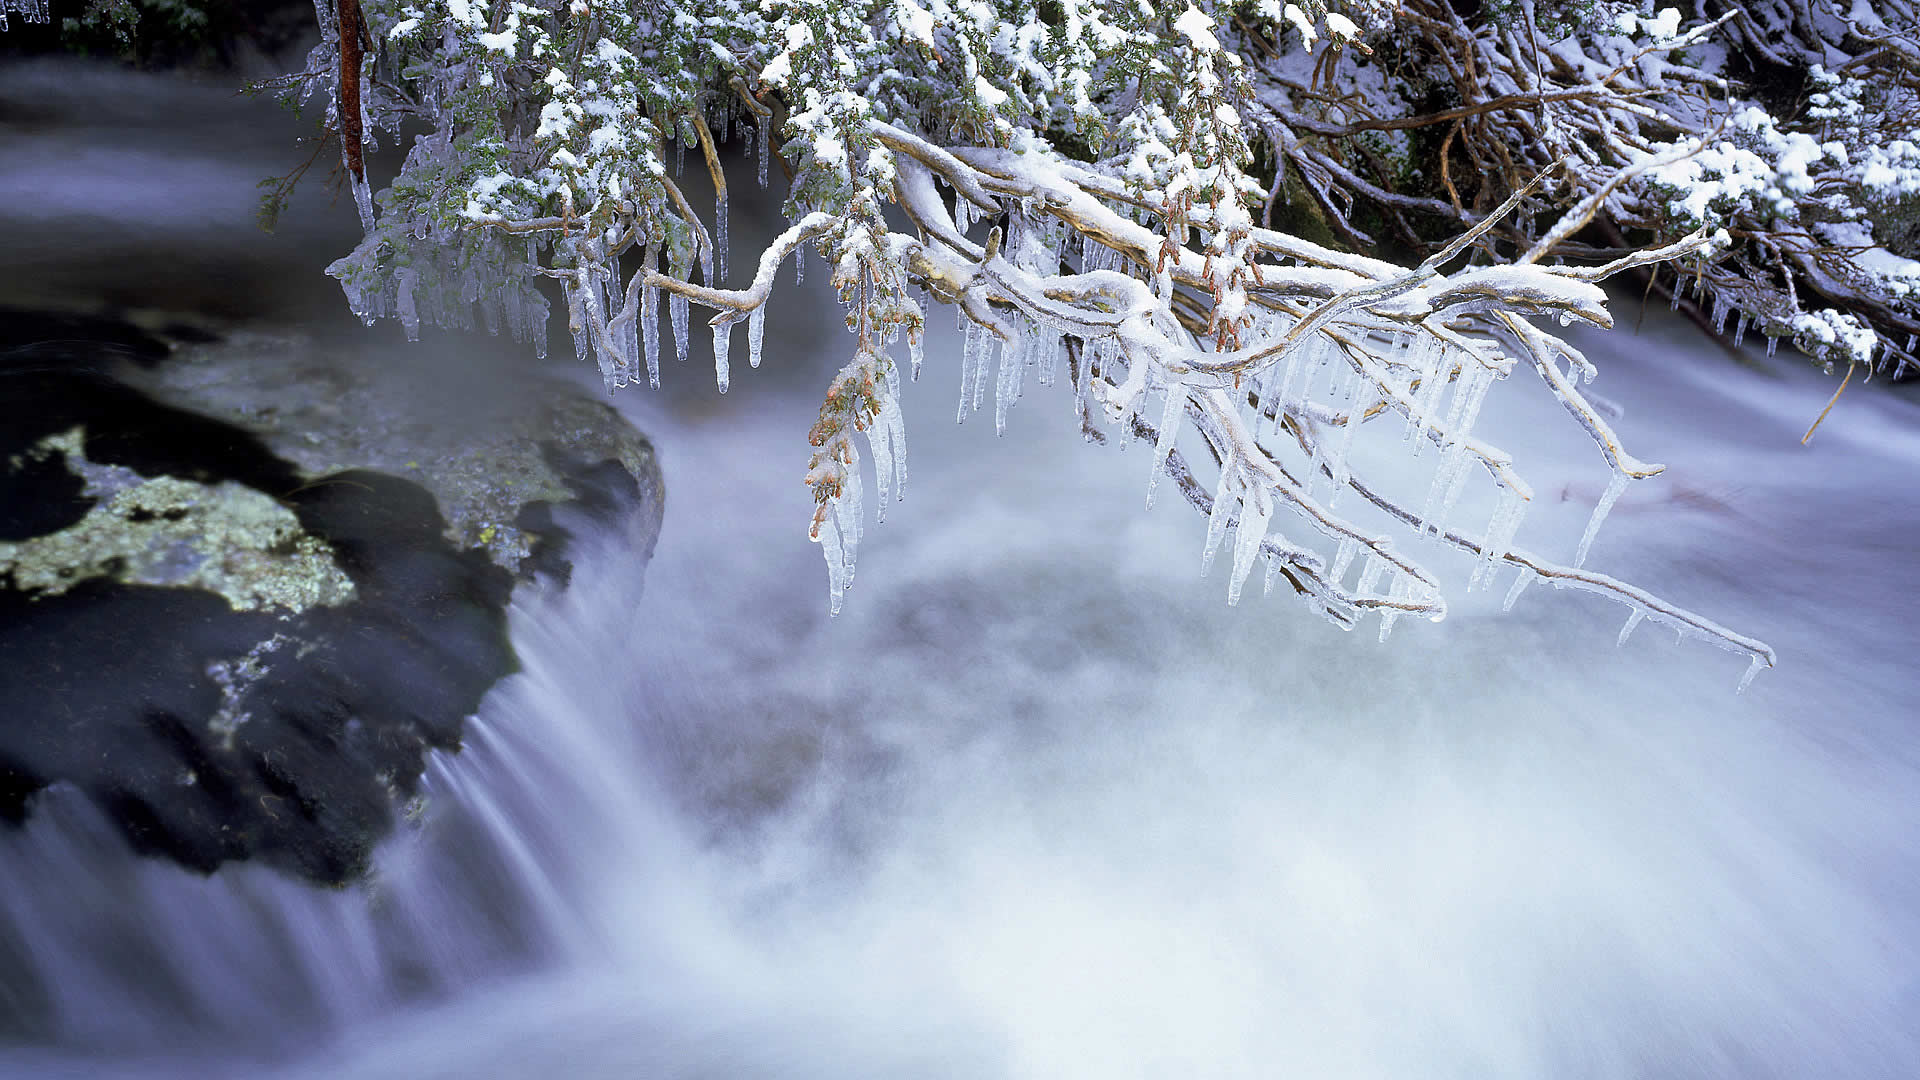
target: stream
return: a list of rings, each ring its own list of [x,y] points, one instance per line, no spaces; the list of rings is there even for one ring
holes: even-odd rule
[[[1647,624],[1618,646],[1624,607],[1536,584],[1502,614],[1509,578],[1464,595],[1467,562],[1417,546],[1455,587],[1448,619],[1343,633],[1280,594],[1227,606],[1224,569],[1199,577],[1205,520],[1174,497],[1141,510],[1151,451],[1084,444],[1065,387],[1033,388],[996,439],[987,413],[953,423],[959,337],[938,311],[923,378],[904,395],[911,459],[905,498],[868,529],[844,613],[831,619],[820,549],[806,541],[805,431],[848,346],[817,259],[798,289],[782,271],[764,365],[717,396],[703,341],[661,392],[622,390],[615,402],[657,443],[670,494],[658,553],[644,566],[609,537],[589,538],[570,590],[516,599],[511,632],[524,669],[493,689],[458,753],[431,763],[424,812],[386,844],[367,883],[319,891],[245,865],[202,877],[131,854],[83,797],[50,789],[22,830],[0,829],[0,942],[56,1024],[47,1035],[0,1046],[0,1076],[34,1077],[464,1078],[1909,1077],[1920,1071],[1920,690],[1914,674],[1920,403],[1913,386],[1854,383],[1806,447],[1799,438],[1835,385],[1790,354],[1738,364],[1682,320],[1620,300],[1617,331],[1580,336],[1630,448],[1670,469],[1626,491],[1588,562],[1773,645],[1781,663],[1736,695],[1745,660]],[[41,67],[0,77],[0,233],[17,238],[0,266],[12,289],[200,308],[225,297],[233,324],[303,329],[323,348],[508,349],[511,344],[435,333],[408,347],[389,328],[361,337],[318,267],[351,242],[352,207],[313,194],[278,237],[252,232],[250,182],[281,167],[286,127],[214,89]],[[1598,453],[1529,372],[1493,392],[1479,428],[1513,455],[1539,494],[1517,544],[1568,561],[1608,474]],[[224,118],[251,125],[259,145],[169,137]],[[771,229],[768,201],[734,208],[737,245]],[[1469,492],[1455,520],[1477,531],[1494,501]],[[143,293],[139,264],[184,266]],[[573,364],[557,327],[551,364]]]

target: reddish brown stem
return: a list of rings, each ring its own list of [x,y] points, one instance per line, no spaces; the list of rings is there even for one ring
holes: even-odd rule
[[[361,73],[363,54],[362,31],[362,17],[359,0],[337,0],[339,23],[339,74],[338,111],[342,144],[343,161],[352,181],[365,183],[362,147],[363,135],[361,120]]]

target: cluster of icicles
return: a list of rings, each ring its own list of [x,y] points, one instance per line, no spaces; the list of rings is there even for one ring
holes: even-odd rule
[[[1368,321],[1363,325],[1338,321],[1311,334],[1230,394],[1247,437],[1224,438],[1214,422],[1201,424],[1223,461],[1210,506],[1201,572],[1206,573],[1223,545],[1232,552],[1227,601],[1235,604],[1261,555],[1268,559],[1263,592],[1270,593],[1289,564],[1306,571],[1330,591],[1307,596],[1310,605],[1345,629],[1369,609],[1379,609],[1382,641],[1408,612],[1444,618],[1440,584],[1393,550],[1393,538],[1361,531],[1334,513],[1349,489],[1378,501],[1351,472],[1349,457],[1359,425],[1386,412],[1399,412],[1410,458],[1435,445],[1439,460],[1421,501],[1386,507],[1418,536],[1479,551],[1468,589],[1491,587],[1503,563],[1519,564],[1505,603],[1509,609],[1535,577],[1625,600],[1631,609],[1621,640],[1648,616],[1689,636],[1753,655],[1747,679],[1770,659],[1745,643],[1716,637],[1714,625],[1602,577],[1577,572],[1629,476],[1616,469],[1580,540],[1571,572],[1540,563],[1512,548],[1531,495],[1498,452],[1470,436],[1489,389],[1510,367],[1426,330]],[[660,386],[660,289],[644,284],[663,256],[654,244],[641,249],[639,274],[621,273],[619,254],[597,248],[598,239],[575,236],[577,271],[563,277],[579,359],[595,356],[609,390],[640,381]],[[1208,412],[1194,396],[1221,392],[1174,378],[1151,361],[1128,357],[1119,336],[1080,338],[1081,367],[1074,382],[1075,416],[1090,416],[1093,397],[1120,429],[1122,447],[1146,426],[1136,423],[1150,393],[1161,397],[1146,499],[1150,504],[1184,422]],[[996,432],[1004,433],[1009,410],[1021,397],[1030,372],[1043,388],[1056,382],[1069,332],[1002,308],[1006,339],[955,309],[963,335],[957,421],[983,408],[991,376]],[[390,299],[348,291],[362,317],[396,314],[413,334],[421,317],[457,325],[477,301],[491,331],[503,320],[516,337],[539,337],[546,305],[535,290],[481,291],[474,276],[452,289],[406,266],[395,271]],[[860,455],[849,430],[837,436],[839,489],[811,530],[828,564],[831,609],[837,614],[853,575],[864,515]],[[878,519],[904,486],[906,449],[898,369],[877,353],[867,359],[880,408],[864,430],[879,489]],[[719,288],[727,275],[727,211],[724,189],[716,198],[714,234],[669,259],[666,274],[690,282],[695,258],[705,284]],[[732,325],[747,321],[750,366],[760,366],[765,303],[745,312],[723,311],[711,319],[716,384],[723,394],[729,387]],[[1501,491],[1483,535],[1466,538],[1448,531],[1447,522],[1478,466],[1488,467]],[[1330,556],[1298,547],[1268,529],[1283,501],[1333,542]],[[1134,270],[1118,252],[1083,236],[1081,272]],[[689,357],[688,298],[668,290],[669,319],[679,360]],[[1017,212],[1009,253],[1034,247],[1046,262],[1059,248],[1038,239]],[[1294,325],[1277,315],[1250,327],[1246,346],[1271,344]],[[1549,380],[1559,394],[1596,372],[1570,353],[1568,371]],[[967,199],[956,198],[953,218],[963,235],[977,218]],[[447,311],[420,312],[415,291],[448,298]],[[1304,469],[1287,473],[1278,449],[1295,443]],[[907,334],[915,379],[922,360],[922,337]],[[760,130],[760,181],[767,180],[768,139]],[[794,247],[796,283],[803,281],[805,244]]]
[[[621,310],[620,283],[623,273],[598,272],[587,275],[584,288],[578,281],[568,281],[569,305],[579,305],[586,318],[574,317],[576,351],[582,362],[595,355],[608,391],[640,382],[642,369],[649,387],[660,388],[659,288],[642,287],[637,312],[630,311],[606,321],[610,348],[594,348],[592,335],[602,323],[597,314]],[[758,369],[763,351],[765,303],[744,314],[724,311],[710,320],[716,383],[720,393],[730,389],[731,330],[734,322],[747,321],[749,366]],[[709,287],[720,288],[727,277],[730,236],[727,192],[723,187],[716,195],[712,243],[697,245],[701,281]],[[669,292],[667,302],[676,358],[683,363],[689,358],[690,303],[684,295]],[[693,281],[691,261],[669,259],[663,268],[658,248],[649,244],[641,254],[639,274],[662,271],[682,281]],[[758,183],[767,187],[770,155],[770,125],[757,123]],[[730,138],[730,113],[721,109],[715,136],[723,145]],[[683,171],[690,134],[677,139],[676,172]],[[804,246],[795,251],[795,285],[804,282]]]
[[[815,524],[808,535],[821,546],[828,570],[831,614],[837,616],[854,576],[858,546],[863,534],[863,488],[859,452],[852,438],[843,433],[845,462],[840,495],[828,501],[826,517]],[[891,366],[874,384],[880,408],[865,432],[874,465],[877,493],[875,520],[884,523],[887,505],[899,497],[907,479],[907,451],[904,418],[899,400],[898,366]],[[912,378],[918,378],[921,359],[921,338],[912,338]]]
[[[1742,347],[1751,319],[1749,313],[1739,306],[1735,298],[1725,291],[1715,292],[1709,305],[1708,318],[1716,333],[1725,336],[1728,331],[1728,322],[1732,322],[1731,342],[1736,349]],[[1904,351],[1896,351],[1889,342],[1870,366],[1875,373],[1890,370],[1896,378],[1904,376],[1909,365],[1908,358],[1915,355],[1916,346],[1920,346],[1920,334],[1909,334]],[[1680,274],[1671,293],[1670,309],[1677,310],[1695,280]],[[1775,329],[1766,333],[1766,354],[1770,359],[1774,356],[1788,329],[1775,322]],[[1693,286],[1698,302],[1705,304],[1708,286],[1701,283]],[[1824,365],[1828,374],[1833,372],[1834,364],[1830,360]]]
[[[350,275],[342,278],[342,286],[352,309],[368,326],[380,318],[398,318],[409,341],[418,341],[422,322],[462,331],[476,330],[474,312],[479,314],[478,327],[495,336],[504,328],[515,341],[532,345],[538,357],[546,356],[549,304],[545,296],[525,283],[522,275],[508,271],[503,265],[485,274],[470,265],[452,273],[434,263],[412,263],[393,270],[391,290],[359,287]],[[529,239],[528,262],[535,261],[534,241]]]
[[[1265,453],[1294,439],[1283,423],[1290,416],[1305,435],[1306,480],[1292,496],[1300,504],[1319,503],[1329,519],[1353,484],[1349,456],[1356,430],[1369,416],[1386,410],[1402,413],[1402,437],[1416,459],[1431,442],[1440,456],[1417,512],[1408,516],[1417,536],[1449,537],[1448,522],[1477,466],[1501,453],[1474,440],[1471,434],[1491,386],[1508,372],[1431,334],[1375,330],[1355,347],[1318,332],[1252,378],[1242,414]],[[1255,463],[1228,456],[1214,490],[1202,560],[1203,576],[1234,529],[1227,601],[1234,604],[1264,549],[1268,558],[1262,593],[1270,595],[1287,561],[1308,564],[1338,589],[1361,563],[1351,594],[1356,601],[1380,600],[1379,640],[1386,641],[1407,606],[1426,606],[1439,599],[1437,585],[1391,558],[1392,539],[1320,527],[1336,542],[1330,560],[1268,536],[1277,496]],[[993,380],[995,432],[1004,432],[1008,409],[1020,399],[1029,373],[1044,387],[1055,382],[1067,341],[1063,335],[1017,317],[1018,333],[1008,342],[957,312],[963,336],[956,421],[984,408],[989,378]],[[1483,535],[1469,539],[1479,552],[1467,589],[1491,588],[1526,516],[1530,495],[1516,477],[1511,488],[1504,481]],[[1150,506],[1196,389],[1154,371],[1148,388],[1162,397],[1146,499]],[[1074,385],[1076,415],[1086,415],[1095,381],[1110,389],[1127,381],[1119,338],[1105,335],[1080,342],[1086,365]],[[1680,639],[1694,637],[1750,657],[1740,685],[1742,691],[1768,660],[1668,613],[1630,601],[1620,644],[1649,616],[1673,629]],[[1582,567],[1599,531],[1630,479],[1615,469],[1580,538],[1572,567]],[[834,542],[827,551],[834,611],[852,574],[850,545]],[[856,483],[834,510],[840,536],[859,536],[860,494]],[[1130,441],[1145,393],[1109,416],[1121,426],[1120,446]],[[1539,574],[1522,564],[1503,600],[1509,611]],[[1118,256],[1091,241],[1083,261],[1088,268],[1113,268]],[[1578,576],[1548,576],[1553,586],[1621,595]],[[1276,318],[1255,333],[1250,345],[1276,339],[1289,325]],[[904,435],[887,425],[868,437],[876,448]],[[1568,380],[1595,375],[1591,366],[1569,362]],[[886,457],[875,449],[876,467],[887,477]],[[1335,617],[1336,624],[1351,629],[1352,619]]]
[[[24,21],[31,23],[48,23],[50,16],[47,0],[0,0],[0,31],[5,31],[8,27],[7,15],[9,11],[17,12]]]

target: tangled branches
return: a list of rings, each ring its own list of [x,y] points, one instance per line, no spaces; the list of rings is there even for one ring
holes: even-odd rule
[[[1774,347],[1785,338],[1830,367],[1836,361],[1905,373],[1920,329],[1920,232],[1908,223],[1920,206],[1920,21],[1910,0],[1863,6],[1820,0],[1750,4],[1715,0],[1650,16],[1633,3],[1488,2],[1472,18],[1447,0],[1407,0],[1393,19],[1392,55],[1370,59],[1327,48],[1313,62],[1269,48],[1256,64],[1255,120],[1265,128],[1281,166],[1268,211],[1286,193],[1289,173],[1311,198],[1315,214],[1349,244],[1391,240],[1420,249],[1473,222],[1554,159],[1573,162],[1551,202],[1563,206],[1612,188],[1587,237],[1560,236],[1553,251],[1576,258],[1666,241],[1699,227],[1725,228],[1735,240],[1714,263],[1696,263],[1647,280],[1712,332],[1738,347],[1751,324]],[[1491,251],[1520,252],[1536,244],[1553,205],[1537,201],[1489,238]]]
[[[1340,56],[1367,49],[1359,24],[1314,2],[1267,23],[1245,7],[1170,12],[1078,2],[1050,15],[1009,0],[1000,15],[1012,36],[944,1],[697,3],[671,16],[574,0],[565,10],[514,0],[487,12],[461,0],[419,8],[368,1],[364,18],[386,51],[363,62],[369,130],[422,114],[442,125],[417,143],[360,248],[332,268],[363,315],[461,319],[470,306],[537,341],[546,303],[528,279],[557,280],[579,356],[596,360],[611,387],[658,379],[662,300],[683,359],[694,305],[709,311],[718,388],[728,389],[732,326],[745,322],[754,367],[777,270],[812,247],[827,259],[856,347],[824,396],[806,475],[836,612],[853,574],[863,518],[862,435],[883,511],[906,480],[902,385],[920,373],[927,307],[951,306],[964,322],[958,417],[984,408],[990,376],[998,428],[1030,378],[1052,386],[1063,370],[1085,430],[1153,444],[1149,501],[1162,475],[1207,516],[1204,562],[1226,551],[1228,602],[1238,602],[1254,569],[1339,625],[1446,615],[1448,588],[1423,553],[1450,547],[1474,557],[1470,589],[1511,573],[1509,600],[1533,580],[1606,594],[1630,607],[1629,628],[1648,617],[1771,665],[1767,646],[1583,565],[1594,534],[1623,487],[1662,468],[1636,459],[1577,387],[1595,368],[1539,319],[1611,326],[1602,279],[1679,262],[1706,274],[1747,238],[1711,219],[1634,244],[1597,246],[1583,239],[1596,227],[1639,229],[1649,179],[1692,158],[1697,148],[1655,138],[1687,129],[1649,61],[1732,24],[1731,17],[1582,65],[1515,23],[1473,27],[1446,5],[1414,0],[1400,15],[1436,49],[1428,81],[1474,92],[1438,110],[1396,116],[1339,88]],[[1596,446],[1614,478],[1570,564],[1552,562],[1515,543],[1533,493],[1511,456],[1472,432],[1492,386],[1529,368]],[[763,183],[778,129],[792,225],[759,253],[750,282],[728,289],[727,175],[719,152],[735,117],[753,126]],[[1273,217],[1293,176],[1336,242],[1371,247],[1365,205],[1423,256],[1414,267],[1305,238]],[[1401,191],[1367,137],[1441,132],[1438,176],[1447,197]],[[1355,441],[1397,426],[1410,459],[1433,453],[1423,492],[1404,494],[1355,466]],[[705,164],[717,195],[712,214],[699,213],[664,166],[671,146]],[[1475,483],[1493,491],[1497,506],[1481,528],[1455,527],[1452,510]],[[1324,27],[1333,51],[1284,51],[1286,34],[1313,40]],[[1463,191],[1447,164],[1463,153],[1481,180]],[[1213,460],[1210,492],[1181,443]],[[312,83],[339,66],[325,55],[308,64]],[[1373,63],[1405,62],[1376,40]]]

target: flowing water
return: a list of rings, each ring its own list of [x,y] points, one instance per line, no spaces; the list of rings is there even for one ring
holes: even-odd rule
[[[489,696],[461,754],[432,763],[426,813],[389,843],[366,886],[318,893],[244,866],[204,879],[126,855],[91,807],[56,789],[24,830],[0,833],[0,956],[35,977],[7,999],[46,1023],[0,1050],[0,1075],[328,1077],[1905,1077],[1920,1073],[1920,690],[1913,673],[1920,409],[1911,390],[1853,387],[1807,448],[1797,441],[1833,383],[1792,363],[1740,368],[1674,322],[1585,339],[1632,449],[1670,470],[1627,491],[1589,561],[1774,644],[1782,663],[1736,696],[1743,660],[1647,626],[1616,648],[1621,609],[1595,597],[1536,587],[1500,615],[1507,578],[1377,645],[1371,624],[1345,635],[1282,597],[1224,605],[1224,581],[1197,576],[1204,522],[1173,499],[1141,512],[1148,453],[1082,445],[1062,391],[1033,391],[997,440],[983,418],[952,424],[955,338],[931,343],[927,376],[906,395],[913,478],[885,525],[870,528],[844,615],[830,620],[819,549],[804,542],[803,432],[844,347],[829,296],[783,288],[766,365],[717,398],[700,364],[668,369],[669,392],[627,392],[619,402],[658,442],[670,490],[666,526],[648,567],[600,537],[568,593],[522,600],[512,624],[524,669]],[[1606,478],[1604,463],[1529,375],[1492,397],[1483,425],[1540,491],[1519,545],[1568,558]],[[1492,510],[1468,497],[1460,521]]]

